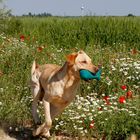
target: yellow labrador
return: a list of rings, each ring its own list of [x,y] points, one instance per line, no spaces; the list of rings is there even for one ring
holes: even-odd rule
[[[52,120],[59,114],[63,111],[65,107],[69,105],[72,100],[74,99],[76,90],[79,86],[80,80],[79,70],[84,69],[88,70],[94,73],[98,71],[98,67],[92,64],[92,62],[89,56],[83,51],[79,51],[79,52],[68,55],[65,63],[62,67],[57,65],[51,64],[46,64],[41,66],[37,65],[35,61],[33,63],[31,71],[31,88],[33,96],[32,109],[32,113],[35,124],[40,124],[40,120],[37,111],[37,107],[39,100],[42,100],[44,108],[45,118],[45,122],[39,126],[36,130],[33,131],[33,136],[36,136],[41,135],[45,137],[49,137],[50,136],[49,129],[51,128],[52,124]]]

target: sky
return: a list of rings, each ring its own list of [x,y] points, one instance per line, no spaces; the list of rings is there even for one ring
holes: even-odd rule
[[[127,15],[130,13],[134,15],[139,16],[140,14],[140,0],[5,0],[4,4],[8,7],[7,8],[12,10],[12,14],[16,15],[20,15],[27,14],[30,12],[34,14],[42,13],[46,12],[47,13],[51,13],[52,15],[59,16],[71,16],[90,15],[94,15],[101,16],[106,15],[123,16]],[[81,7],[83,7],[82,11],[81,8]]]

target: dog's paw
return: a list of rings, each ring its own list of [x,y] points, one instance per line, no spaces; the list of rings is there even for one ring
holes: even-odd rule
[[[43,131],[45,132],[41,133],[41,136],[44,138],[50,138],[50,132],[48,131]]]
[[[36,130],[33,130],[32,134],[34,138],[35,137],[38,136]]]
[[[34,129],[32,133],[33,137],[37,137],[41,134],[40,133],[39,129],[35,129],[35,131]]]

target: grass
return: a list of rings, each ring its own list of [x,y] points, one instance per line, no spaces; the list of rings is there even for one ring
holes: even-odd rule
[[[112,48],[117,48],[118,50],[118,45],[121,44],[126,44],[128,49],[129,49],[133,46],[134,47],[138,47],[139,45],[140,39],[140,28],[139,30],[140,22],[139,23],[140,19],[139,17],[94,17],[64,18],[51,17],[43,18],[33,18],[35,17],[29,18],[25,17],[25,18],[21,17],[23,18],[14,18],[8,22],[8,26],[6,24],[7,22],[5,22],[3,30],[8,34],[15,35],[18,37],[23,34],[24,35],[31,41],[36,40],[41,44],[53,45],[57,45],[57,48],[65,47],[68,48],[78,47],[85,49],[86,46],[98,45],[99,43],[102,47],[109,46],[115,46]]]
[[[101,80],[98,82],[94,80],[89,83],[82,81],[75,100],[65,111],[65,112],[54,121],[52,131],[55,135],[63,133],[65,135],[78,137],[80,138],[84,136],[88,138],[95,137],[99,139],[104,137],[109,140],[116,139],[114,140],[125,139],[132,134],[136,134],[139,138],[140,124],[139,96],[140,90],[140,57],[139,53],[140,49],[139,38],[140,38],[139,17],[88,17],[68,18],[52,17],[50,18],[13,18],[10,22],[6,21],[4,29],[0,35],[0,122],[7,122],[12,126],[16,124],[22,126],[34,125],[33,124],[31,113],[31,105],[32,99],[29,87],[30,71],[33,60],[36,59],[39,64],[50,63],[55,63],[61,65],[65,62],[66,55],[72,52],[82,49],[90,56],[95,64],[101,63],[103,66]],[[43,120],[42,108],[40,108],[40,113]]]

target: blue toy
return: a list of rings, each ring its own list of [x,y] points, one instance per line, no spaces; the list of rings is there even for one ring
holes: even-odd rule
[[[80,75],[81,79],[86,80],[86,81],[89,80],[95,79],[99,81],[101,78],[101,69],[97,70],[99,71],[95,73],[93,73],[87,70],[83,69],[81,70],[80,71]]]

